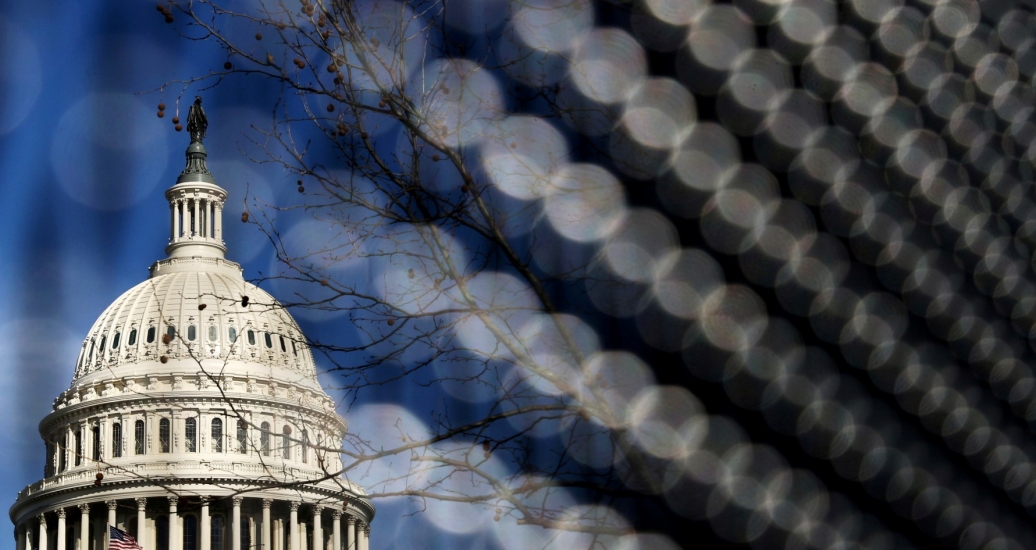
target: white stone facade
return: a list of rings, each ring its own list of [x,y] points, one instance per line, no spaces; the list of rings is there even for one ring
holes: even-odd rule
[[[243,279],[239,265],[224,259],[221,213],[227,195],[206,171],[204,147],[196,140],[188,149],[188,167],[166,194],[171,214],[168,258],[152,265],[150,278],[126,292],[101,314],[84,341],[70,388],[56,398],[53,410],[39,425],[48,452],[43,479],[23,489],[10,512],[18,550],[103,550],[107,524],[115,525],[135,536],[146,550],[366,550],[374,508],[361,489],[335,474],[341,467],[339,447],[348,427],[317,380],[313,357],[297,324],[273,297]]]

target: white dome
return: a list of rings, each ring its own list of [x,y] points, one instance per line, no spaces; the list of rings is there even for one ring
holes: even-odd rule
[[[157,262],[152,269],[152,277],[130,289],[117,299],[99,316],[84,341],[73,379],[73,386],[88,385],[106,379],[163,372],[180,372],[190,375],[203,371],[224,375],[249,376],[320,390],[311,353],[296,322],[272,296],[242,278],[239,268],[230,261],[205,258]],[[248,306],[242,303],[247,296]]]

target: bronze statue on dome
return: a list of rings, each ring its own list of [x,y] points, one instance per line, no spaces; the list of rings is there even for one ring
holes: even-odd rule
[[[196,96],[195,100],[189,109],[187,117],[187,129],[191,135],[191,141],[201,143],[204,139],[208,123],[205,113],[202,107],[202,100],[201,96]]]

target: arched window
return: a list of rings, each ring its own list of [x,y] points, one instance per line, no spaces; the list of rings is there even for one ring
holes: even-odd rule
[[[216,341],[218,338],[218,328],[214,325],[210,325],[208,328],[208,337],[209,341]]]
[[[82,461],[83,451],[82,444],[81,431],[77,429],[74,433],[74,442],[75,448],[74,465],[77,466],[81,465]]]
[[[213,418],[211,424],[211,435],[213,452],[222,453],[223,451],[223,426],[222,419],[218,418]]]
[[[191,324],[193,325],[189,325],[187,333],[187,339],[190,341],[194,341],[196,338],[196,329],[195,325]]]
[[[292,450],[290,434],[291,434],[291,428],[285,424],[282,431],[282,457],[287,460],[291,458],[291,450]]]
[[[183,550],[198,550],[197,541],[197,518],[193,515],[185,515],[183,518]]]
[[[145,424],[143,420],[136,420],[134,424],[134,442],[135,454],[140,455],[145,454]]]
[[[121,457],[122,439],[122,432],[121,423],[114,423],[112,427],[112,449],[111,456],[116,458]]]
[[[211,517],[210,536],[210,550],[224,550],[225,530],[225,521],[222,515],[215,515]]]
[[[266,332],[264,335],[265,344],[267,348],[272,348],[273,346],[271,335],[270,333]]]
[[[156,519],[156,542],[157,550],[169,550],[168,544],[169,524],[169,520],[168,516],[161,516]]]
[[[267,422],[262,422],[261,427],[260,441],[261,451],[263,456],[270,456],[270,424]]]
[[[187,418],[185,421],[185,448],[186,452],[197,452],[197,420],[194,418]]]
[[[99,356],[103,356],[104,351],[106,342],[106,335],[102,335],[101,339],[99,344],[98,351]]]
[[[112,343],[112,349],[114,350],[118,349],[121,334],[120,332],[116,332],[113,338]]]
[[[292,351],[293,355],[297,356],[297,349],[295,341],[293,340],[291,343]]]
[[[129,335],[128,342],[127,342],[129,346],[132,346],[136,344],[137,336],[137,329],[133,328],[135,329],[132,329]]]
[[[67,466],[66,461],[66,447],[63,445],[58,445],[58,472],[64,472]]]
[[[237,335],[238,337],[237,331],[235,327],[231,326],[228,330],[229,341],[232,343],[236,343]]]
[[[92,458],[95,462],[100,460],[100,451],[101,447],[100,434],[100,430],[99,426],[95,425],[91,428],[92,434]]]
[[[283,336],[279,336],[280,347],[282,351],[282,352],[286,352],[286,346],[285,341]]]
[[[171,342],[175,340],[176,334],[176,330],[175,326],[171,325],[167,325],[167,331],[166,333],[171,344]]]
[[[156,328],[153,326],[149,326],[146,336],[146,343],[153,343],[155,339],[156,335]]]
[[[237,431],[236,436],[239,453],[243,454],[247,452],[247,428],[244,420],[237,420]]]
[[[91,339],[91,343],[90,352],[89,351],[87,362],[92,361],[94,357],[94,353],[96,345],[96,341],[93,339]]]
[[[308,432],[305,428],[302,431],[302,460],[304,463],[308,462],[308,449],[309,443]]]
[[[253,330],[248,330],[247,332],[247,336],[248,344],[251,345],[255,345],[256,341],[255,338],[255,334]]]
[[[159,437],[160,453],[166,453],[170,452],[170,420],[167,418],[162,418],[159,423]]]

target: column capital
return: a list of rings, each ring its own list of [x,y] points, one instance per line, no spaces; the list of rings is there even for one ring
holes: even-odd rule
[[[200,499],[202,506],[207,506],[213,500],[211,496],[206,495],[202,495]]]
[[[47,522],[46,523],[46,518],[45,513],[40,513],[37,517],[41,525],[45,527]]]
[[[175,509],[178,504],[179,498],[178,496],[168,496],[167,498],[169,505],[171,509]]]
[[[324,506],[320,504],[315,504],[311,506],[312,510],[312,511],[315,516],[320,514],[324,508]]]
[[[117,506],[117,501],[115,500],[106,500],[105,503],[107,505],[107,509],[110,510],[116,510]]]
[[[298,501],[289,501],[289,505],[290,511],[294,512],[298,512],[297,511],[301,503]]]
[[[343,514],[343,511],[339,509],[336,508],[332,510],[332,514],[333,520],[337,521],[340,520]]]
[[[135,499],[137,506],[138,511],[147,509],[146,508],[147,498],[146,498],[140,497],[142,498],[137,498]]]
[[[235,496],[231,499],[234,507],[240,507],[244,499],[244,497],[239,496]]]
[[[65,508],[59,508],[54,511],[59,519],[64,519],[66,516],[66,512]]]
[[[371,531],[371,527],[369,523],[365,523],[363,527],[365,533],[368,538],[369,538]]]
[[[90,505],[86,503],[82,504],[76,505],[83,514],[88,514],[90,510]]]
[[[349,525],[353,525],[357,523],[357,518],[354,516],[349,515],[348,517],[347,515],[347,522]]]
[[[273,501],[273,499],[267,498],[263,498],[262,501],[262,508],[265,509],[270,509],[272,505]]]

